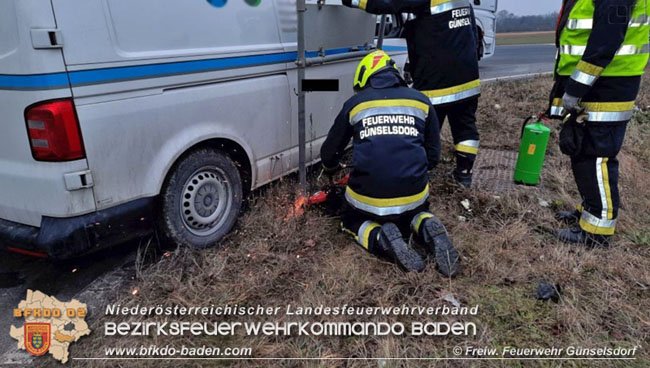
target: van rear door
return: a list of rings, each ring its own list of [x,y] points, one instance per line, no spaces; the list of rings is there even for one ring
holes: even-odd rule
[[[88,169],[87,161],[83,159],[64,162],[51,162],[37,161],[32,154],[25,115],[28,107],[44,101],[71,99],[71,93],[61,48],[61,43],[50,0],[1,0],[0,5],[0,113],[0,219],[33,226],[40,227],[42,216],[57,217],[70,217],[94,211],[95,207],[92,189],[69,190],[72,186],[67,187],[65,178]]]

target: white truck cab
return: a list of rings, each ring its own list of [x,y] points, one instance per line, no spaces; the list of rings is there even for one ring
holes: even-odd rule
[[[479,35],[482,39],[482,53],[479,58],[488,58],[494,55],[496,44],[496,13],[498,9],[498,0],[473,0],[473,5],[476,23],[478,28]]]
[[[201,248],[213,245],[234,226],[244,194],[297,169],[298,159],[296,48],[296,21],[295,0],[222,1],[218,0],[5,0],[0,3],[0,229],[0,245],[17,252],[65,259],[139,236],[157,227],[169,241]],[[307,69],[308,79],[338,79],[341,91],[307,94],[309,162],[317,161],[322,142],[344,101],[351,96],[353,75],[362,51],[372,49],[376,17],[329,2],[323,6],[308,0],[308,56],[324,61]],[[389,50],[402,64],[406,56],[406,47],[393,47]]]

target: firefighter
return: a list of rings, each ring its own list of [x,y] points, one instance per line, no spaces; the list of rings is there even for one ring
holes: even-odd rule
[[[560,117],[569,113],[578,114],[582,111],[587,114],[581,148],[571,156],[572,171],[582,200],[575,211],[560,212],[555,217],[572,227],[559,230],[556,236],[563,242],[585,244],[589,246],[607,246],[616,228],[619,205],[619,167],[617,157],[623,142],[627,124],[632,115],[642,76],[648,60],[649,21],[646,0],[564,0],[556,34],[557,55],[554,86],[551,94],[550,113],[553,117]]]
[[[346,203],[341,218],[343,231],[353,235],[360,246],[374,255],[392,260],[407,271],[421,271],[426,267],[420,254],[404,241],[403,235],[409,231],[434,254],[439,271],[446,276],[454,276],[458,271],[458,255],[442,223],[429,211],[427,199],[429,194],[428,171],[436,167],[440,157],[439,127],[435,112],[426,96],[408,87],[400,75],[394,62],[384,51],[375,51],[362,59],[355,73],[354,88],[357,93],[345,103],[337,117],[321,149],[322,164],[326,173],[332,174],[341,169],[340,160],[351,138],[353,143],[353,167],[345,194]]]
[[[408,71],[413,81],[413,87],[426,95],[434,106],[441,128],[446,117],[449,121],[455,148],[456,166],[450,176],[465,187],[471,186],[473,166],[479,146],[479,134],[476,124],[476,113],[480,87],[477,51],[477,30],[473,10],[468,0],[343,0],[343,5],[361,9],[373,14],[387,14],[410,13],[405,24],[404,35],[408,44],[409,66]]]

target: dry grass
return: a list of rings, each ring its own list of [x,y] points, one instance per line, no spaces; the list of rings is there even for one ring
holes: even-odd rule
[[[496,38],[497,45],[531,44],[548,43],[553,43],[555,40],[555,31],[544,31],[542,32],[517,32],[501,33],[497,33]]]
[[[251,346],[255,357],[451,357],[454,345],[473,346],[566,347],[572,345],[589,347],[642,346],[639,360],[619,366],[647,366],[650,362],[650,228],[650,180],[646,180],[650,169],[650,115],[639,113],[629,127],[625,148],[620,156],[623,205],[618,233],[611,249],[590,250],[558,244],[549,233],[558,225],[553,219],[554,209],[571,207],[578,196],[567,160],[557,149],[557,132],[553,133],[544,174],[544,188],[522,189],[503,195],[454,189],[439,179],[432,182],[432,209],[445,223],[462,254],[463,273],[455,280],[446,280],[431,267],[421,274],[406,273],[363,252],[348,236],[337,232],[337,220],[314,210],[297,220],[283,221],[295,182],[288,180],[273,185],[254,198],[235,231],[217,248],[199,252],[180,250],[145,269],[139,278],[128,285],[117,303],[127,306],[238,304],[275,306],[296,305],[332,305],[380,306],[403,305],[437,306],[445,304],[441,297],[451,292],[463,305],[480,305],[479,317],[460,320],[474,320],[479,328],[477,336],[465,338],[384,337],[352,338],[316,337],[249,337],[119,338],[103,336],[103,322],[117,320],[101,316],[91,322],[94,333],[71,347],[71,356],[104,356],[104,346],[169,345]],[[551,84],[550,78],[486,85],[480,104],[479,119],[483,147],[512,150],[518,146],[520,124],[524,116],[543,110]],[[535,301],[535,287],[542,278],[561,284],[564,295],[558,303]],[[267,366],[270,362],[184,362],[177,366],[228,365],[240,367]],[[444,132],[446,161],[436,171],[440,178],[451,169],[451,148],[448,129]],[[376,361],[311,362],[309,366],[378,366]],[[512,362],[490,361],[480,366],[551,366],[542,362]],[[431,364],[411,361],[387,361],[379,367],[423,366]],[[647,81],[638,105],[645,109],[650,106],[650,92]],[[459,201],[469,197],[474,212],[467,213]],[[303,361],[273,362],[289,367],[308,365]],[[588,366],[577,362],[553,362],[552,366]],[[478,366],[474,363],[450,362],[440,366]],[[86,366],[113,366],[111,362],[85,362]],[[618,366],[612,362],[595,362],[589,366]],[[126,291],[135,286],[141,291],[135,298]],[[552,203],[551,209],[539,206],[539,198]],[[138,366],[159,366],[154,362],[139,362]],[[282,314],[272,321],[291,320]],[[460,215],[468,217],[468,222],[456,221]],[[403,322],[425,318],[398,318]],[[249,320],[229,316],[226,320]],[[135,366],[134,361],[119,366]],[[134,316],[126,321],[143,320]]]

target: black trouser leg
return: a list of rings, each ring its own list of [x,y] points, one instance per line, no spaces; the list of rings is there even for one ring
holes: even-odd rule
[[[586,232],[597,235],[612,235],[615,231],[620,200],[618,187],[619,171],[618,161],[616,156],[620,150],[625,133],[626,125],[613,123],[603,124],[587,123],[581,153],[571,158],[572,168],[575,180],[583,202],[579,208],[582,213],[579,223],[581,228]]]
[[[434,216],[428,210],[428,202],[414,209],[398,215],[384,216],[378,216],[355,209],[346,203],[341,215],[341,225],[343,231],[353,236],[359,245],[371,253],[378,256],[390,259],[390,255],[384,253],[380,246],[376,246],[377,236],[383,223],[391,222],[398,226],[403,236],[407,237],[412,229],[418,228],[422,221],[427,218]],[[417,231],[413,235],[418,236]]]
[[[445,118],[448,118],[456,151],[456,170],[461,174],[471,174],[478,150],[479,146],[479,135],[476,123],[476,114],[478,103],[478,97],[465,100],[454,104],[434,107],[436,111],[441,127],[444,123]]]
[[[377,256],[384,257],[388,256],[381,250],[381,247],[376,246],[377,236],[382,226],[369,215],[363,212],[357,210],[346,204],[344,204],[344,208],[341,214],[341,227],[343,231],[352,235],[360,246],[372,254]]]
[[[582,215],[579,223],[581,228],[590,233],[600,235],[612,235],[615,230],[619,204],[618,177],[618,162],[616,158],[585,156],[577,156],[572,158],[572,167],[576,183],[582,199],[581,209]]]

